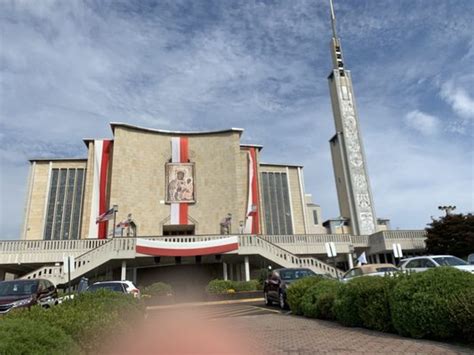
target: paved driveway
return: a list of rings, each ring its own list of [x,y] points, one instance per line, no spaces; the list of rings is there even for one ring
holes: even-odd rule
[[[343,327],[334,322],[323,321],[294,316],[287,312],[281,312],[278,308],[266,307],[260,302],[249,303],[179,306],[150,310],[145,324],[136,331],[130,339],[124,339],[109,351],[115,354],[234,354],[407,354],[474,354],[474,349],[437,342],[411,339],[363,329]]]

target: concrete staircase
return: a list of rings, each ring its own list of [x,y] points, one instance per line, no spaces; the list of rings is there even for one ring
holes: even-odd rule
[[[239,247],[237,251],[229,254],[247,255],[259,255],[274,263],[283,267],[305,267],[310,269],[319,274],[329,274],[334,277],[343,274],[341,271],[313,257],[299,257],[276,245],[263,238],[253,235],[239,235]],[[71,274],[71,280],[75,280],[80,277],[111,260],[133,259],[137,257],[147,257],[136,253],[135,249],[136,245],[136,238],[116,238],[108,240],[92,249],[75,258],[74,270]],[[63,284],[67,282],[67,276],[63,271],[63,265],[55,265],[53,266],[45,266],[31,272],[23,276],[22,279],[43,278],[48,279],[56,284]],[[170,242],[192,243],[198,241],[227,237],[229,236],[174,236],[172,237],[151,237],[146,239],[158,239]]]
[[[328,274],[333,277],[337,277],[342,275],[344,272],[313,257],[299,257],[283,248],[277,245],[272,243],[265,239],[258,236],[250,235],[246,235],[239,238],[239,246],[238,255],[253,255],[257,254],[283,267],[291,268],[298,267],[304,267],[310,269],[316,273],[321,274]]]

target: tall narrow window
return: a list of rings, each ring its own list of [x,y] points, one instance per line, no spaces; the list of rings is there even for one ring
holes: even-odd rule
[[[261,176],[265,217],[266,230],[267,234],[292,234],[293,230],[290,203],[288,182],[286,173],[272,172],[263,172]]]
[[[48,240],[67,239],[79,239],[80,221],[84,186],[84,169],[80,168],[78,169],[70,168],[56,169],[52,169],[48,200],[44,234],[44,239]]]

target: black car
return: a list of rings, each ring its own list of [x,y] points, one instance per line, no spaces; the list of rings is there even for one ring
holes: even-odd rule
[[[264,284],[264,297],[266,305],[271,305],[275,302],[279,303],[280,308],[285,309],[288,307],[286,299],[286,291],[288,286],[293,282],[299,279],[310,276],[317,276],[317,274],[306,268],[280,268],[272,271],[268,277]]]
[[[58,304],[58,296],[56,286],[48,280],[42,279],[29,279],[27,280],[13,280],[0,282],[0,314],[6,313],[15,308],[28,307],[39,305],[48,308],[53,305]]]

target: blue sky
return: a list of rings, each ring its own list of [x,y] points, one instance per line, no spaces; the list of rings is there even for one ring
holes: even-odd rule
[[[246,1],[34,1],[0,1],[0,211],[1,239],[17,239],[22,224],[29,157],[85,157],[84,137],[111,137],[109,122],[118,121],[155,128],[182,130],[201,130],[240,127],[245,129],[244,142],[264,145],[262,161],[305,165],[305,188],[322,207],[324,219],[339,216],[328,141],[335,132],[328,92],[327,76],[331,69],[329,43],[331,35],[328,0]],[[474,113],[474,44],[472,22],[474,2],[469,0],[335,0],[338,32],[342,42],[346,66],[352,73],[377,216],[392,219],[392,228],[423,229],[433,216],[439,216],[438,205],[454,204],[460,212],[473,211],[474,191],[473,131]]]

